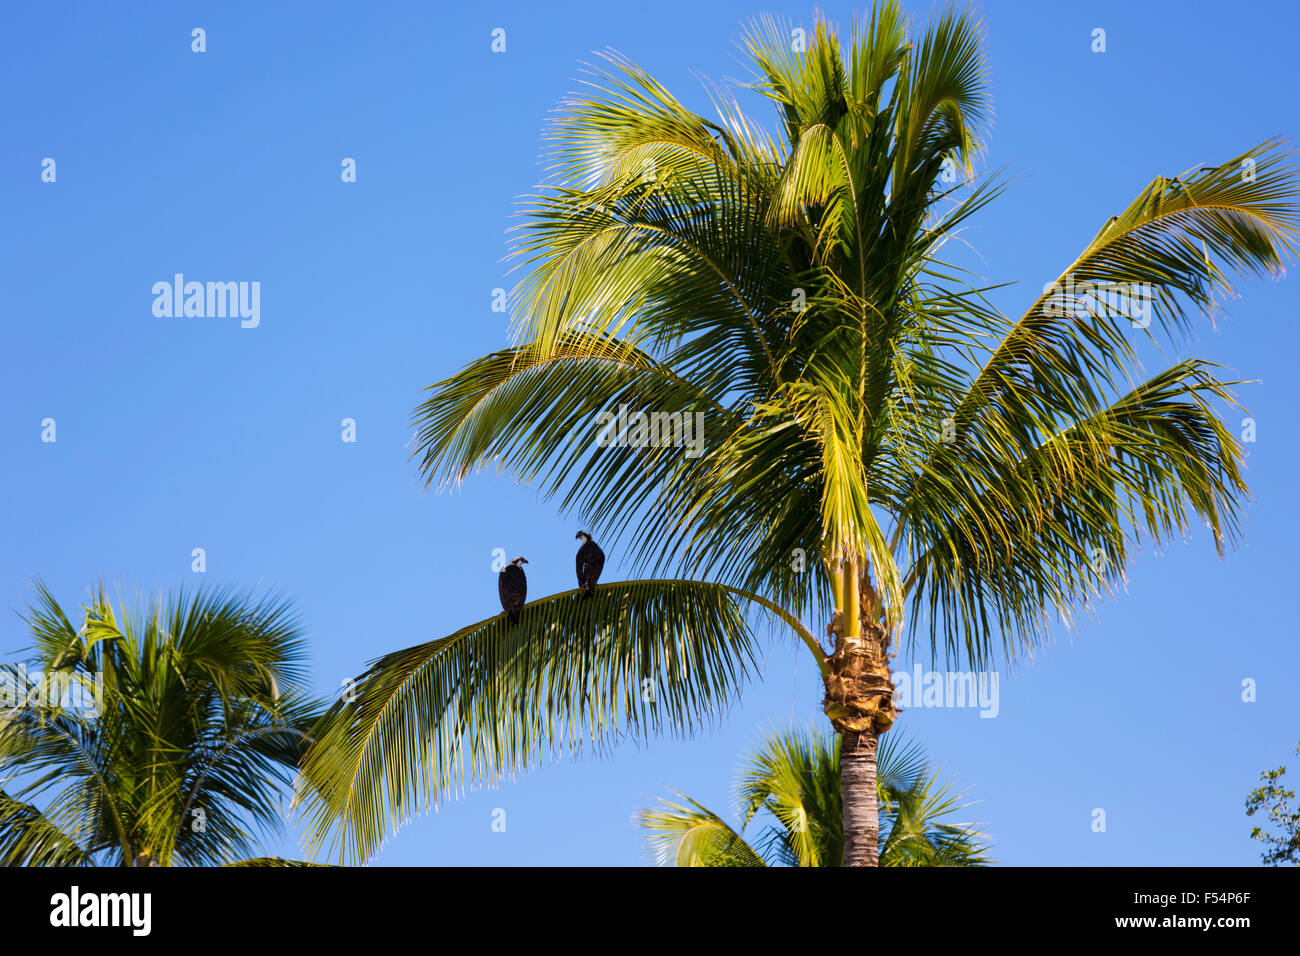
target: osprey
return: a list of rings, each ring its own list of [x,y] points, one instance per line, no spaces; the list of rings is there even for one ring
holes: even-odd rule
[[[576,569],[578,584],[583,594],[583,598],[588,598],[593,594],[605,561],[604,553],[588,533],[580,530],[575,537],[583,542],[576,555]]]
[[[527,586],[526,576],[521,565],[528,563],[524,557],[517,557],[499,573],[498,587],[501,604],[511,624],[518,623],[520,609],[525,605]]]

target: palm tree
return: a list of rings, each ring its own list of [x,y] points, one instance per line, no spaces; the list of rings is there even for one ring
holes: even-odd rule
[[[0,674],[7,696],[0,716],[0,863],[32,866],[309,865],[272,857],[251,857],[257,844],[249,830],[271,831],[282,819],[281,795],[306,747],[306,732],[320,713],[304,693],[304,640],[287,603],[224,590],[176,593],[135,613],[122,604],[116,610],[99,587],[76,627],[44,584],[37,581],[35,602],[25,618],[32,634],[35,666],[5,665]]]
[[[704,805],[681,793],[684,805],[660,798],[661,808],[641,810],[637,821],[648,832],[648,843],[661,866],[840,866],[843,850],[839,741],[833,736],[788,731],[767,734],[758,750],[750,756],[738,785],[738,814],[743,821],[740,834]],[[892,735],[878,748],[877,799],[880,810],[879,866],[980,866],[988,864],[986,840],[971,824],[949,822],[949,818],[965,806],[949,784],[939,785],[929,773],[927,760],[921,746]],[[763,828],[755,843],[747,842],[743,834],[763,811],[774,821]]]
[[[487,466],[534,485],[646,578],[600,585],[593,601],[568,592],[529,603],[517,628],[496,617],[382,658],[362,677],[354,703],[338,702],[303,769],[315,840],[367,859],[394,824],[466,782],[493,782],[579,741],[601,750],[629,733],[690,732],[735,697],[754,649],[752,610],[802,640],[822,673],[826,714],[840,739],[846,866],[877,863],[877,743],[899,714],[888,662],[904,637],[953,665],[977,670],[1037,646],[1061,617],[1114,589],[1142,532],[1160,543],[1203,521],[1220,552],[1236,538],[1245,489],[1239,444],[1215,408],[1234,399],[1217,366],[1191,358],[1145,374],[1137,358],[1140,337],[1178,336],[1229,291],[1229,273],[1279,273],[1297,232],[1296,176],[1285,148],[1274,142],[1175,178],[1158,177],[1118,212],[1018,319],[1003,315],[943,254],[945,241],[1002,188],[972,171],[990,105],[977,23],[968,12],[948,9],[915,34],[894,2],[883,2],[844,42],[826,20],[795,45],[789,25],[762,19],[745,38],[758,92],[777,107],[778,133],[765,133],[724,90],[716,90],[717,121],[691,112],[648,74],[612,53],[585,95],[567,104],[553,128],[554,176],[530,202],[517,250],[528,271],[514,292],[516,342],[437,383],[416,413],[418,460],[427,483],[452,484]],[[799,622],[826,621],[827,647]]]

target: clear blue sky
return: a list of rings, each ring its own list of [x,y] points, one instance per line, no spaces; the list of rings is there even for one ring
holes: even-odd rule
[[[444,634],[498,609],[491,549],[526,555],[533,594],[571,587],[573,532],[592,516],[561,516],[532,490],[483,474],[454,495],[423,493],[407,446],[421,389],[507,341],[506,317],[490,310],[516,199],[538,181],[541,126],[593,50],[611,46],[638,62],[699,111],[709,107],[696,76],[743,77],[734,41],[748,16],[772,11],[810,26],[811,3],[649,3],[6,4],[0,31],[0,184],[3,327],[1,338],[0,605],[19,610],[37,573],[70,605],[99,577],[128,591],[197,583],[190,551],[207,549],[207,582],[262,583],[294,598],[313,640],[316,684],[330,692],[377,654]],[[1244,548],[1219,561],[1203,528],[1157,557],[1146,550],[1130,570],[1129,592],[1003,679],[996,719],[968,710],[912,709],[899,722],[980,802],[976,808],[1005,864],[1255,864],[1242,802],[1262,769],[1284,762],[1300,736],[1294,578],[1300,525],[1293,488],[1300,457],[1294,383],[1300,279],[1246,282],[1216,331],[1204,324],[1190,350],[1261,381],[1241,389],[1259,430],[1247,464],[1254,494]],[[1017,282],[998,302],[1016,315],[1151,178],[1227,159],[1272,136],[1296,137],[1294,39],[1300,20],[1294,3],[989,3],[983,4],[997,115],[986,165],[1006,166],[1016,183],[966,234],[990,280]],[[738,757],[770,723],[821,721],[816,671],[783,638],[771,645],[763,677],[710,734],[624,746],[610,758],[570,760],[429,812],[396,835],[379,864],[640,864],[648,859],[629,817],[672,785],[725,810]],[[151,286],[179,272],[193,279],[260,281],[261,321],[155,318]],[[0,617],[0,653],[28,643],[16,614]],[[340,182],[342,158],[356,158],[358,182]],[[207,53],[191,53],[192,28],[206,29]],[[855,7],[831,1],[823,9],[845,23]],[[339,440],[343,418],[356,419],[356,444]],[[57,420],[57,443],[41,442],[42,419]],[[1107,52],[1091,53],[1093,28],[1107,30]],[[1257,680],[1258,701],[1241,702],[1242,679]],[[507,53],[490,52],[495,27],[506,29]],[[56,159],[57,182],[41,182],[43,158]],[[1094,807],[1106,808],[1107,832],[1090,829]],[[490,828],[496,807],[508,811],[505,834]],[[631,574],[613,553],[606,577]],[[292,836],[272,850],[296,856]],[[750,112],[772,120],[755,96]]]

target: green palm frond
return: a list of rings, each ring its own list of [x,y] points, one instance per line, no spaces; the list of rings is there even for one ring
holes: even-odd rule
[[[967,807],[949,784],[939,785],[923,771],[914,779],[909,787],[878,786],[881,818],[884,824],[879,854],[881,866],[984,866],[990,863],[988,842],[973,824],[949,822],[949,818]]]
[[[366,861],[378,850],[385,836],[417,811],[468,785],[493,784],[565,748],[607,748],[627,735],[643,736],[666,730],[684,733],[710,720],[734,701],[757,652],[746,610],[776,610],[761,599],[721,585],[677,580],[643,580],[601,584],[589,599],[575,589],[528,603],[514,626],[502,615],[468,626],[444,638],[386,655],[359,679],[354,700],[337,702],[326,714],[304,764],[298,799],[307,803],[313,853],[333,837],[340,857]],[[785,616],[785,625],[803,628]]]
[[[1292,155],[1279,142],[1268,142],[1251,151],[1180,179],[1157,178],[1120,214],[1111,218],[1081,254],[1033,303],[1019,322],[1009,326],[954,410],[962,447],[978,442],[994,448],[1022,448],[1017,434],[1005,426],[1017,421],[1048,432],[1064,418],[1096,411],[1105,402],[1105,390],[1126,387],[1136,361],[1131,332],[1145,322],[1172,333],[1188,326],[1187,306],[1209,314],[1217,297],[1232,294],[1228,270],[1269,274],[1280,273],[1284,256],[1295,254],[1297,172]],[[1247,175],[1243,162],[1255,163]]]
[[[0,790],[0,866],[82,866],[90,861],[89,855],[75,840],[49,819],[34,805],[15,800]]]
[[[719,390],[685,380],[631,344],[596,334],[574,333],[544,354],[538,347],[514,348],[491,354],[433,388],[435,394],[416,411],[417,452],[430,483],[455,484],[473,470],[491,465],[539,481],[546,496],[564,493],[561,507],[580,507],[584,512],[624,516],[628,522],[644,512],[662,486],[700,466],[690,449],[669,441],[668,447],[644,447],[621,441],[616,416],[656,415],[646,420],[651,428],[703,448],[725,425],[731,414],[718,403]],[[696,428],[702,414],[709,425],[704,435]],[[616,523],[607,529],[612,536],[620,529]]]
[[[928,758],[924,749],[918,741],[896,734],[890,734],[882,738],[877,755],[877,784],[882,793],[891,791],[904,792],[912,790],[927,770]]]
[[[657,809],[644,809],[638,812],[635,822],[648,833],[647,842],[658,865],[684,867],[763,867],[767,865],[762,856],[716,814],[690,798],[679,794],[686,804],[680,804],[661,798]]]
[[[1189,510],[1210,527],[1217,547],[1237,538],[1242,500],[1247,496],[1238,442],[1215,412],[1212,401],[1232,402],[1232,392],[1208,364],[1190,359],[1163,371],[1103,408],[1046,439],[1009,462],[974,451],[959,462],[941,458],[921,475],[904,511],[910,557],[908,580],[914,619],[927,612],[931,647],[981,666],[992,657],[995,635],[1001,635],[1002,649],[1011,657],[1045,635],[1056,615],[1114,588],[1122,579],[1132,536],[1144,530],[1159,543],[1189,530]]]
[[[991,106],[977,20],[951,6],[938,14],[928,26],[913,55],[906,60],[896,112],[894,174],[895,182],[922,182],[927,189],[942,162],[950,157],[968,171],[980,147],[981,128],[990,114]]]
[[[843,848],[840,792],[836,741],[823,735],[813,736],[792,731],[768,733],[761,747],[748,757],[737,787],[737,800],[744,827],[748,828],[757,815],[765,811],[776,823],[767,827],[757,842],[759,849],[781,864],[792,866],[831,866],[839,864]]]

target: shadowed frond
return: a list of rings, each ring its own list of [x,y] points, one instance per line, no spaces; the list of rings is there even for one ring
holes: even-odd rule
[[[224,867],[246,868],[251,867],[289,868],[322,867],[334,868],[332,864],[327,864],[295,860],[289,860],[278,857],[259,857],[223,864]]]

